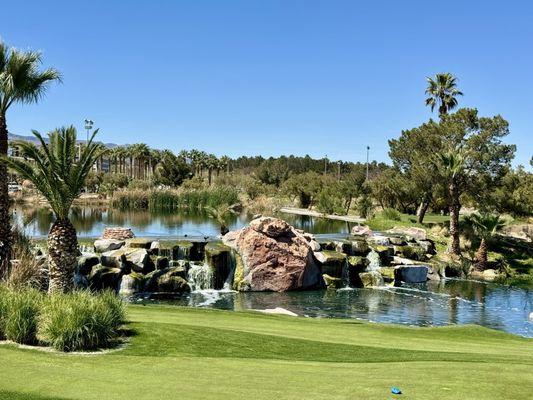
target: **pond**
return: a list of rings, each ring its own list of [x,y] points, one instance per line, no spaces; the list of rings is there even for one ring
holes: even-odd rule
[[[513,288],[502,285],[472,281],[448,279],[444,281],[398,287],[387,286],[370,289],[330,290],[282,293],[244,293],[217,291],[199,291],[175,299],[172,304],[199,307],[209,307],[233,310],[262,309],[281,307],[301,315],[312,317],[353,318],[377,322],[393,323],[417,326],[433,326],[455,324],[476,324],[533,338],[533,322],[528,318],[533,309],[533,289]],[[74,207],[70,215],[80,237],[99,237],[106,226],[130,226],[138,237],[213,237],[219,234],[219,226],[205,214],[197,212],[150,212],[145,210],[123,211],[105,207]],[[14,220],[24,226],[26,233],[37,238],[46,236],[53,219],[49,209],[16,206],[14,210]],[[281,216],[294,226],[309,232],[326,236],[341,236],[349,232],[349,226],[343,222],[285,214]],[[229,229],[237,229],[247,224],[252,217],[244,213],[233,217]]]
[[[101,207],[85,206],[72,208],[70,217],[80,237],[99,237],[106,226],[121,226],[130,227],[138,237],[213,237],[219,234],[219,225],[205,213],[198,211],[191,212],[179,211],[118,210],[105,206]],[[30,207],[17,205],[13,209],[13,218],[19,225],[23,226],[26,233],[33,237],[46,237],[53,220],[52,212],[47,208]],[[349,226],[344,222],[287,214],[280,216],[292,225],[296,227],[315,234],[336,234],[349,232]],[[245,212],[232,217],[230,221],[230,230],[238,229],[246,225],[253,217]]]
[[[348,289],[278,293],[266,292],[241,292],[208,290],[194,292],[165,302],[181,306],[204,307],[239,311],[252,309],[259,310],[281,307],[302,316],[326,318],[347,318],[365,320],[375,322],[400,324],[412,326],[438,326],[458,324],[475,324],[527,337],[533,337],[533,321],[529,320],[529,313],[533,311],[533,291],[528,289],[514,288],[498,284],[467,280],[447,279],[439,282],[430,281],[425,284],[404,284],[400,287],[388,286],[377,288]],[[138,297],[137,302],[160,301]]]

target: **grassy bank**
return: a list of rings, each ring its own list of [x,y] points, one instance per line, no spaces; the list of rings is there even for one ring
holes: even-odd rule
[[[102,355],[59,354],[18,348],[13,345],[0,345],[0,398],[40,400],[59,399],[155,399],[172,398],[195,399],[334,399],[393,398],[390,392],[391,385],[403,389],[405,399],[516,399],[528,398],[532,387],[533,341],[474,326],[424,329],[372,324],[345,320],[322,320],[160,306],[130,306],[128,310],[135,334],[126,349]]]
[[[133,209],[167,210],[178,209],[201,209],[207,207],[215,207],[221,204],[226,204],[231,205],[239,202],[238,191],[234,188],[226,186],[217,186],[217,187],[195,190],[155,189],[146,190],[138,189],[132,189],[116,191],[111,200],[111,205],[122,210]]]

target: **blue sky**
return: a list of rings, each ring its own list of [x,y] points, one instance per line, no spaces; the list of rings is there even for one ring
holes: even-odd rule
[[[45,132],[59,125],[74,124],[82,129],[84,117],[91,117],[101,129],[101,141],[120,143],[144,142],[154,147],[176,150],[196,148],[222,156],[298,154],[363,162],[366,144],[371,147],[371,158],[387,162],[388,139],[399,135],[401,130],[419,125],[432,115],[424,105],[425,77],[440,72],[454,72],[465,95],[459,105],[477,107],[484,116],[500,114],[510,122],[511,133],[506,140],[518,146],[515,164],[528,164],[533,151],[533,22],[533,5],[527,1],[448,1],[444,2],[410,1],[215,0],[161,1],[24,1],[3,3],[0,36],[13,47],[38,49],[44,52],[44,65],[57,67],[64,75],[64,83],[52,87],[40,105],[14,106],[8,114],[8,127],[12,133],[28,134],[32,128]]]

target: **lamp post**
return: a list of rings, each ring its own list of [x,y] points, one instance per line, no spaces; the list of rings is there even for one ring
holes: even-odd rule
[[[366,180],[368,180],[369,174],[369,151],[370,147],[368,145],[366,149],[367,149],[366,166]]]
[[[86,144],[88,144],[90,132],[92,130],[94,122],[93,121],[89,119],[86,119],[84,120],[85,124],[85,128],[87,132],[86,140]]]

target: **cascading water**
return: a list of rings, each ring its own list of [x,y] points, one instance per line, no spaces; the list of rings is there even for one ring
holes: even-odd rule
[[[376,251],[372,250],[371,250],[367,257],[369,264],[366,269],[366,271],[376,271],[380,269],[381,267],[381,260],[379,255]]]
[[[212,269],[206,262],[201,264],[192,264],[188,272],[188,282],[190,286],[192,291],[197,291],[202,290],[213,289],[214,274]]]
[[[234,277],[236,266],[236,261],[235,256],[236,258],[234,251],[230,251],[228,259],[229,259],[230,266],[228,275],[224,283],[223,288],[224,291],[230,291],[233,289],[233,285]]]
[[[346,256],[342,269],[342,285],[344,289],[349,289],[350,287],[350,270],[348,260]]]

